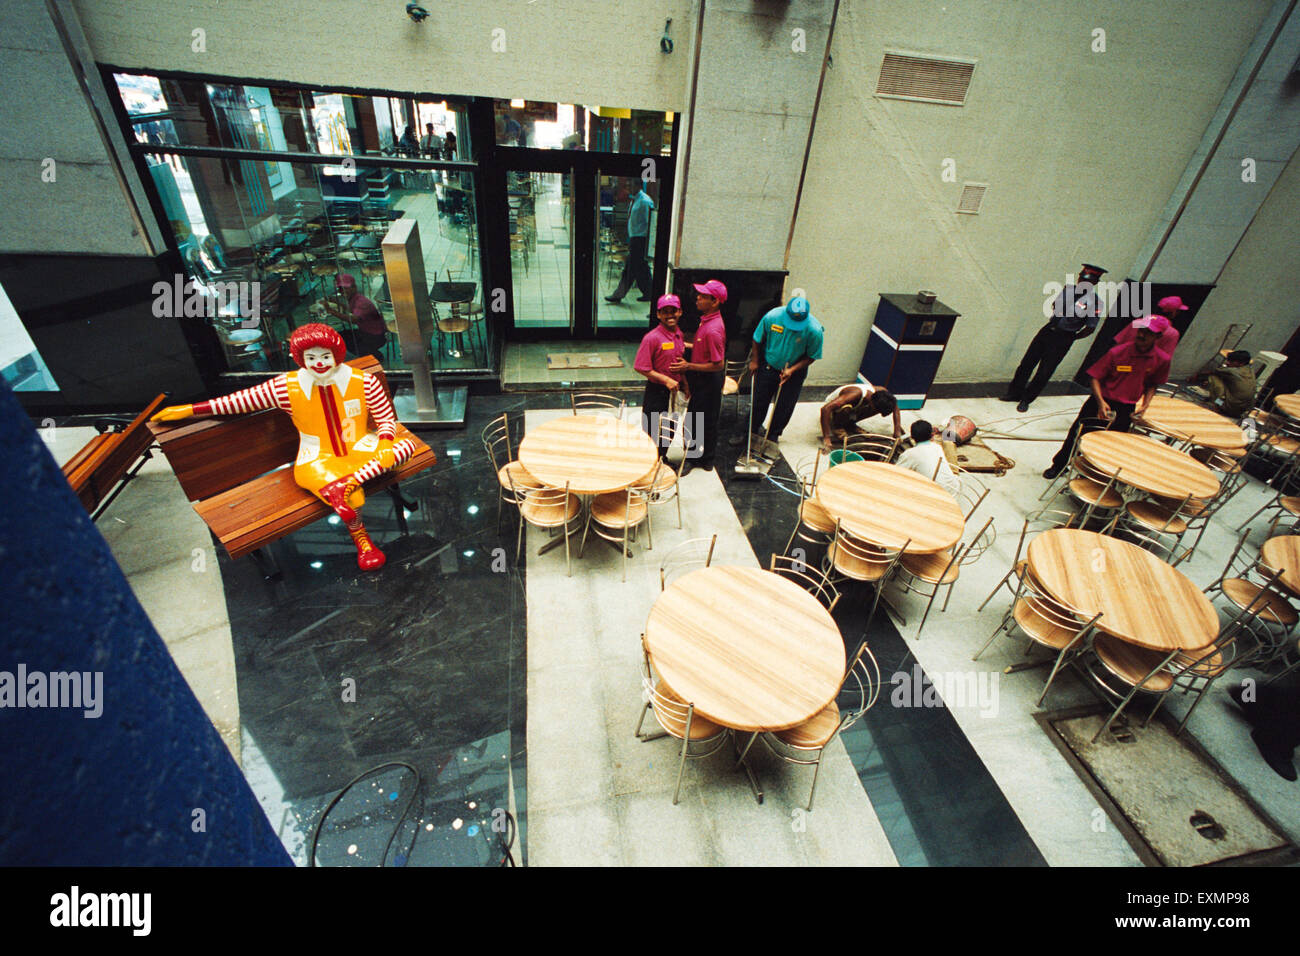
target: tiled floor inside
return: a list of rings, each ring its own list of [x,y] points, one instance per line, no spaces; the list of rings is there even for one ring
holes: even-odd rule
[[[693,795],[675,808],[664,790],[669,758],[630,740],[640,690],[614,674],[657,592],[657,559],[674,535],[729,528],[736,562],[765,564],[790,533],[796,501],[782,478],[816,442],[816,403],[801,404],[782,441],[783,462],[761,482],[737,479],[725,454],[716,473],[696,472],[683,479],[685,531],[666,510],[656,515],[656,551],[635,548],[627,585],[619,585],[615,552],[574,561],[573,578],[565,577],[562,551],[536,556],[536,532],[520,565],[514,564],[514,518],[506,514],[497,533],[496,482],[478,437],[482,426],[503,411],[529,418],[568,405],[565,392],[473,397],[465,431],[425,433],[439,464],[402,488],[413,509],[402,534],[396,502],[382,493],[363,512],[389,562],[378,574],[360,575],[344,529],[323,521],[271,547],[284,579],[267,582],[252,561],[216,557],[237,678],[243,767],[273,824],[297,862],[306,863],[313,828],[333,796],[359,773],[399,762],[367,777],[330,811],[316,854],[322,864],[497,864],[503,832],[517,819],[516,862],[867,862],[909,865],[1139,865],[1140,860],[1114,825],[1098,824],[1098,803],[1033,720],[1043,672],[1000,673],[1022,655],[1019,643],[1005,640],[971,662],[1008,603],[1006,595],[975,611],[1010,563],[1024,513],[1037,505],[1043,469],[1080,402],[1074,397],[1042,398],[1027,416],[989,399],[931,401],[922,414],[934,422],[960,412],[981,423],[993,446],[1018,463],[1007,476],[985,478],[992,491],[981,514],[994,517],[999,539],[982,560],[964,569],[946,614],[934,611],[918,641],[919,598],[898,596],[908,628],[878,613],[869,636],[887,682],[878,705],[845,735],[838,769],[824,768],[817,807],[801,831],[791,831],[791,812],[806,796],[809,770],[762,759],[758,766],[769,792],[761,809],[727,762],[694,761],[687,769]],[[1187,731],[1294,841],[1300,836],[1298,791],[1262,763],[1239,714],[1227,702],[1225,680],[1199,708]],[[1236,528],[1268,495],[1254,478],[1219,516],[1184,573],[1202,587],[1220,572]],[[964,706],[901,706],[890,691],[905,678],[919,683],[974,672],[991,693]],[[603,707],[598,732],[610,764],[597,766],[553,703],[569,685]],[[116,503],[138,536],[158,534],[172,518],[151,502],[158,488],[138,481]],[[611,641],[610,676],[574,685],[581,668],[562,667],[561,644],[581,640]],[[1048,709],[1093,702],[1081,680],[1067,673],[1053,687]],[[845,637],[861,632],[865,596],[849,591],[835,614]],[[177,563],[171,582],[151,582],[185,608],[197,576]],[[106,533],[138,594],[145,581],[129,568],[129,537]],[[665,860],[647,836],[658,833],[685,851]],[[729,400],[723,413],[723,436],[738,432]],[[1178,719],[1188,705],[1176,698],[1165,706]]]

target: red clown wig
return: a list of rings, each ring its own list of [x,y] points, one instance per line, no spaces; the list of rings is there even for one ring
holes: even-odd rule
[[[346,357],[346,346],[341,336],[334,328],[322,323],[310,323],[299,327],[292,332],[289,339],[289,344],[291,356],[296,365],[300,368],[304,366],[303,354],[306,350],[314,348],[328,348],[333,353],[336,363],[342,364]]]

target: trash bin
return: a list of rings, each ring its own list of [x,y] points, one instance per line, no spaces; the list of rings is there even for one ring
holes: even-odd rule
[[[934,379],[956,319],[960,314],[938,301],[927,303],[915,294],[882,294],[860,367],[860,377],[893,393],[901,409],[918,409],[922,407]]]
[[[866,460],[862,456],[852,450],[840,449],[835,449],[829,453],[829,468],[845,462],[860,461]]]

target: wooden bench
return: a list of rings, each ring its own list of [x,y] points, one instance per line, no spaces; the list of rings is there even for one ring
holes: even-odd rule
[[[298,453],[299,435],[289,415],[275,408],[247,415],[189,419],[176,422],[154,422],[149,425],[189,500],[233,560],[251,553],[260,559],[259,548],[333,513],[327,505],[294,482],[292,465]],[[417,447],[407,462],[363,486],[367,495],[387,488],[397,504],[398,527],[406,533],[404,509],[413,510],[416,505],[402,500],[397,484],[433,465],[436,459],[428,446],[399,423],[394,440],[412,439]],[[369,355],[346,363],[359,370],[377,375],[388,392],[387,380],[377,360]]]
[[[63,472],[71,487],[93,520],[97,520],[149,457],[154,438],[148,426],[148,419],[165,403],[165,395],[160,394],[128,425],[120,431],[109,431],[96,435],[63,466]]]

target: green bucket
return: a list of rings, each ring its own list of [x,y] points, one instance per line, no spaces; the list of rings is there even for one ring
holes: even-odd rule
[[[834,466],[845,462],[864,461],[863,457],[854,451],[842,449],[837,449],[830,452],[829,459],[829,466]]]

